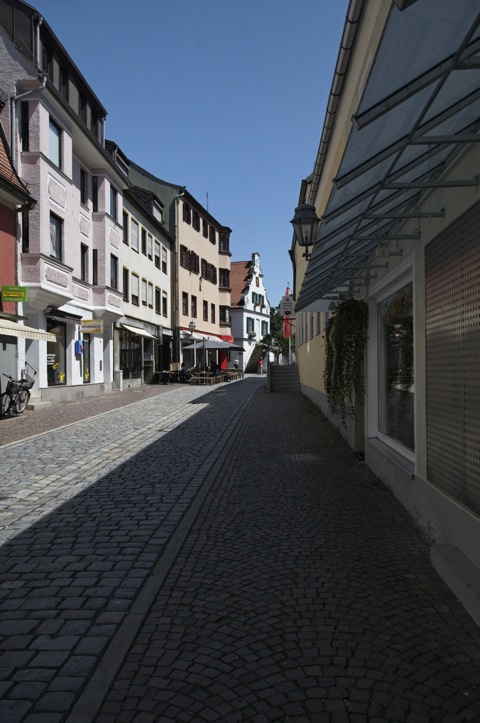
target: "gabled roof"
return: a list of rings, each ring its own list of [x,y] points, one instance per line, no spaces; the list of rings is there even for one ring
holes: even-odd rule
[[[232,308],[244,307],[244,291],[248,290],[252,277],[250,269],[252,265],[252,261],[239,261],[231,263],[230,272],[231,304]]]
[[[375,255],[377,246],[398,238],[401,225],[415,213],[432,189],[478,185],[478,177],[447,181],[445,176],[468,146],[480,140],[480,17],[476,0],[468,0],[460,4],[436,0],[418,0],[410,4],[402,4],[403,10],[392,4],[375,57],[353,118],[349,136],[330,194],[296,306],[297,310],[304,309],[320,298],[333,298],[356,282]],[[440,215],[443,209],[432,209],[431,215]]]
[[[0,123],[0,186],[7,199],[12,206],[19,205],[31,208],[36,202],[29,194],[26,184],[19,177],[14,167],[10,154],[7,141],[2,127]]]

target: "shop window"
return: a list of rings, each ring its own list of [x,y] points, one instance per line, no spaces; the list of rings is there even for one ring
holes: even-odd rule
[[[121,329],[119,332],[120,356],[120,367],[123,371],[123,375],[124,379],[140,378],[142,373],[142,348],[141,337],[125,329]]]
[[[379,409],[378,424],[379,432],[414,451],[414,365],[413,342],[413,284],[409,283],[381,301],[377,308],[378,330],[378,391]]]
[[[47,342],[47,376],[48,386],[57,386],[66,384],[66,323],[55,319],[47,318],[47,331],[56,337],[56,342]]]

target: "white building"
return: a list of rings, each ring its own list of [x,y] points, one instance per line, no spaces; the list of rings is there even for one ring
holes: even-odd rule
[[[239,368],[250,373],[257,371],[258,359],[264,358],[266,350],[261,344],[263,337],[270,332],[270,307],[264,283],[260,265],[260,255],[254,252],[250,261],[239,261],[231,263],[231,306],[232,334],[235,344],[243,347],[246,351],[239,354]]]
[[[19,174],[26,182],[38,205],[28,216],[24,214],[17,246],[17,284],[28,288],[28,301],[17,308],[29,325],[53,334],[57,342],[18,340],[19,367],[27,360],[39,370],[38,382],[33,389],[33,399],[44,401],[68,400],[110,389],[113,381],[113,329],[115,321],[122,316],[120,261],[122,242],[122,175],[104,148],[104,126],[105,110],[44,19],[30,6],[18,0],[11,2],[0,1],[4,26],[0,28],[1,91],[12,101],[2,109],[2,122],[11,140],[12,157]],[[99,321],[83,334],[81,321]],[[21,37],[15,33],[22,27]]]

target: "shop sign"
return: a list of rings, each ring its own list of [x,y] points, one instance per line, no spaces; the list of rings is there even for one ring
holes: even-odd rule
[[[28,302],[28,287],[20,286],[2,286],[2,302]]]
[[[103,333],[103,320],[81,320],[81,333],[87,334],[94,333],[100,334]]]

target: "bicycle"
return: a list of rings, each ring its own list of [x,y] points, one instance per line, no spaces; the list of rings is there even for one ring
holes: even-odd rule
[[[16,380],[8,374],[3,373],[3,376],[8,377],[8,381],[6,389],[0,396],[0,416],[6,416],[12,412],[19,414],[24,413],[31,395],[30,390],[34,386],[35,379],[23,372],[20,380]]]

